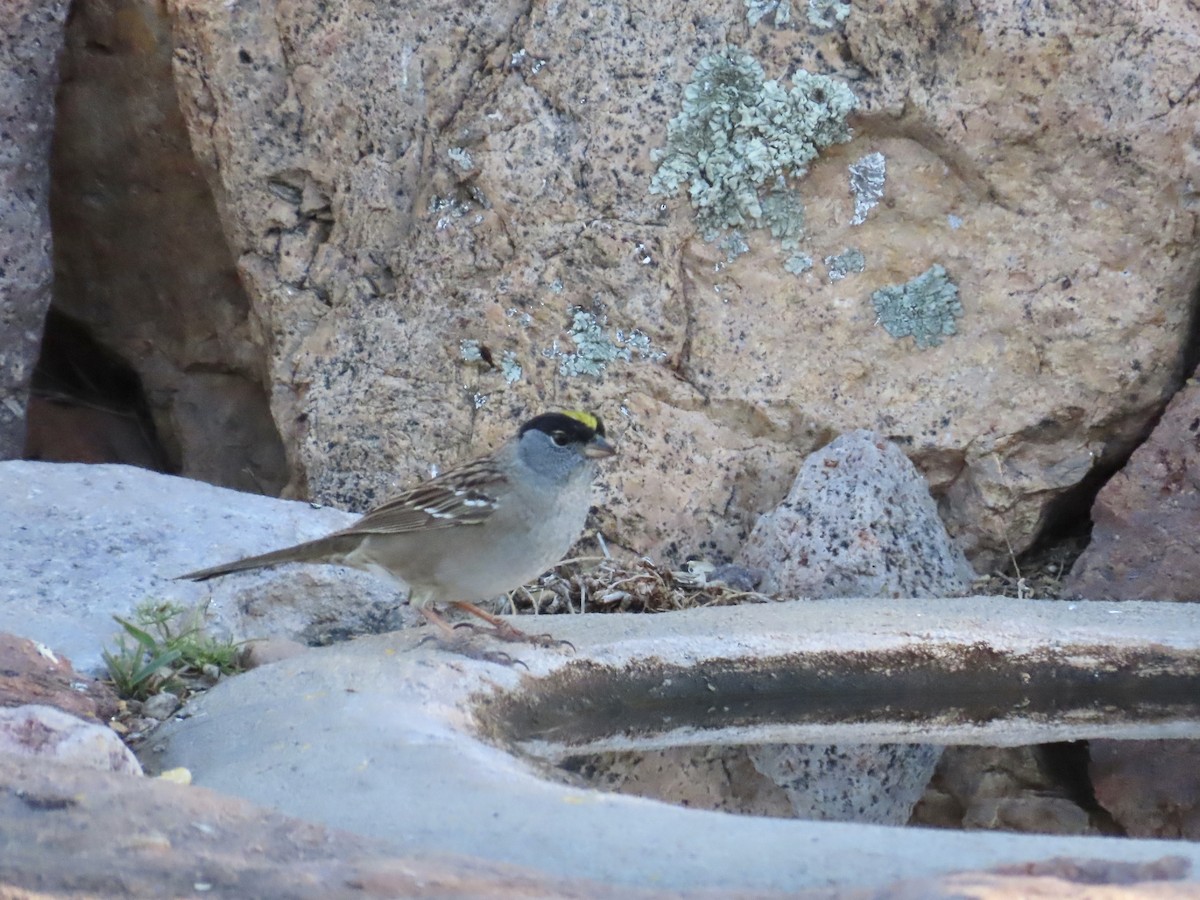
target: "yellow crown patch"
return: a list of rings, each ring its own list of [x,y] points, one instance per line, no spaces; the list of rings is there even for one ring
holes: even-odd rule
[[[581,423],[593,431],[597,430],[599,425],[599,421],[596,416],[584,411],[576,410],[564,410],[563,414]]]

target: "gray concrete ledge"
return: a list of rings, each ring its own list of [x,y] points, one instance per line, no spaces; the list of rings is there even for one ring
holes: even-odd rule
[[[879,886],[893,881],[1063,856],[1142,862],[1174,854],[1191,862],[1191,879],[1200,878],[1200,845],[1172,842],[935,831],[729,816],[559,785],[526,752],[553,757],[569,748],[781,741],[906,741],[1011,744],[1092,736],[1198,737],[1195,684],[1200,667],[1200,616],[1185,604],[1038,602],[994,597],[928,601],[826,600],[702,610],[651,616],[587,615],[519,619],[519,626],[572,641],[578,651],[509,646],[529,670],[475,661],[420,643],[424,630],[370,637],[309,653],[230,679],[190,706],[190,717],[163,727],[148,766],[188,766],[199,783],[288,813],[386,840],[405,853],[457,852],[615,884],[663,887],[784,890],[831,885]],[[772,680],[771,665],[783,681],[802,669],[806,679],[766,697],[750,715],[736,708]],[[855,700],[814,717],[801,687],[817,690],[824,679],[829,697]],[[873,706],[863,697],[892,683],[909,686]],[[928,702],[953,681],[950,713]],[[682,724],[660,720],[674,702],[688,712]],[[1040,707],[1021,704],[1022,686],[1034,694]],[[712,698],[707,707],[694,702],[699,692]],[[881,672],[871,666],[884,658],[893,662]]]

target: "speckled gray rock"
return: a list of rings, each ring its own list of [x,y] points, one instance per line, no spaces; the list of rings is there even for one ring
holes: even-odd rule
[[[761,517],[741,553],[740,562],[766,570],[768,587],[789,596],[821,597],[862,596],[901,598],[949,596],[965,592],[975,574],[945,531],[925,481],[895,444],[870,431],[856,431],[841,436],[806,460],[785,501]],[[749,750],[754,765],[786,791],[798,817],[905,824],[940,760],[942,747],[916,744],[878,745],[765,745]]]
[[[788,495],[778,507],[762,515],[738,557],[741,564],[766,570],[765,589],[791,597],[873,596],[899,598],[949,596],[965,592],[975,574],[944,528],[925,480],[895,444],[870,431],[855,431],[841,436],[806,460]]]
[[[30,757],[46,758],[109,772],[139,775],[143,772],[136,758],[115,732],[101,724],[85,721],[53,707],[38,705],[27,705],[0,709],[0,752]]]
[[[127,466],[0,462],[0,544],[0,559],[5,560],[5,576],[0,583],[0,629],[41,641],[55,651],[67,654],[81,671],[97,671],[101,665],[100,652],[117,630],[112,614],[127,616],[142,600],[169,601],[188,606],[206,602],[213,631],[239,639],[280,636],[320,643],[357,633],[398,627],[411,619],[402,593],[392,584],[354,570],[324,566],[296,566],[198,583],[171,580],[196,568],[320,536],[354,521],[352,513],[238,492]]]
[[[941,745],[891,744],[834,745],[768,744],[750,748],[749,755],[757,770],[785,791],[797,818],[902,825],[908,821],[913,808],[924,792],[942,754]]]
[[[24,443],[26,398],[39,347],[43,320],[50,303],[52,272],[50,252],[49,163],[59,51],[62,44],[62,25],[69,3],[65,0],[14,0],[0,7],[0,459],[20,456]]]

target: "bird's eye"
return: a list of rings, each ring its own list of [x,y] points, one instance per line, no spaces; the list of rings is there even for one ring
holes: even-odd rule
[[[552,432],[551,439],[556,446],[563,447],[568,444],[568,437],[564,432],[558,431]]]

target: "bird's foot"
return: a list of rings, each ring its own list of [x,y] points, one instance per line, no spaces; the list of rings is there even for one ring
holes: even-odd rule
[[[485,611],[470,603],[454,601],[451,605],[483,620],[489,624],[490,628],[481,627],[472,623],[459,623],[455,628],[466,628],[472,631],[488,635],[498,640],[513,643],[525,643],[548,648],[567,646],[573,652],[577,649],[571,642],[556,638],[549,634],[533,634],[520,630],[503,619]]]
[[[528,665],[523,661],[503,651],[487,649],[479,646],[471,640],[461,635],[441,632],[437,634],[427,634],[418,642],[418,646],[431,642],[435,643],[438,647],[449,652],[472,659],[507,666],[520,665],[528,670]]]
[[[467,628],[475,632],[487,635],[497,640],[512,643],[525,643],[548,648],[567,647],[574,653],[576,648],[571,642],[556,638],[548,633],[534,634],[519,629],[501,620],[499,624],[495,624],[490,627],[477,626],[472,623],[458,623],[457,628]]]

